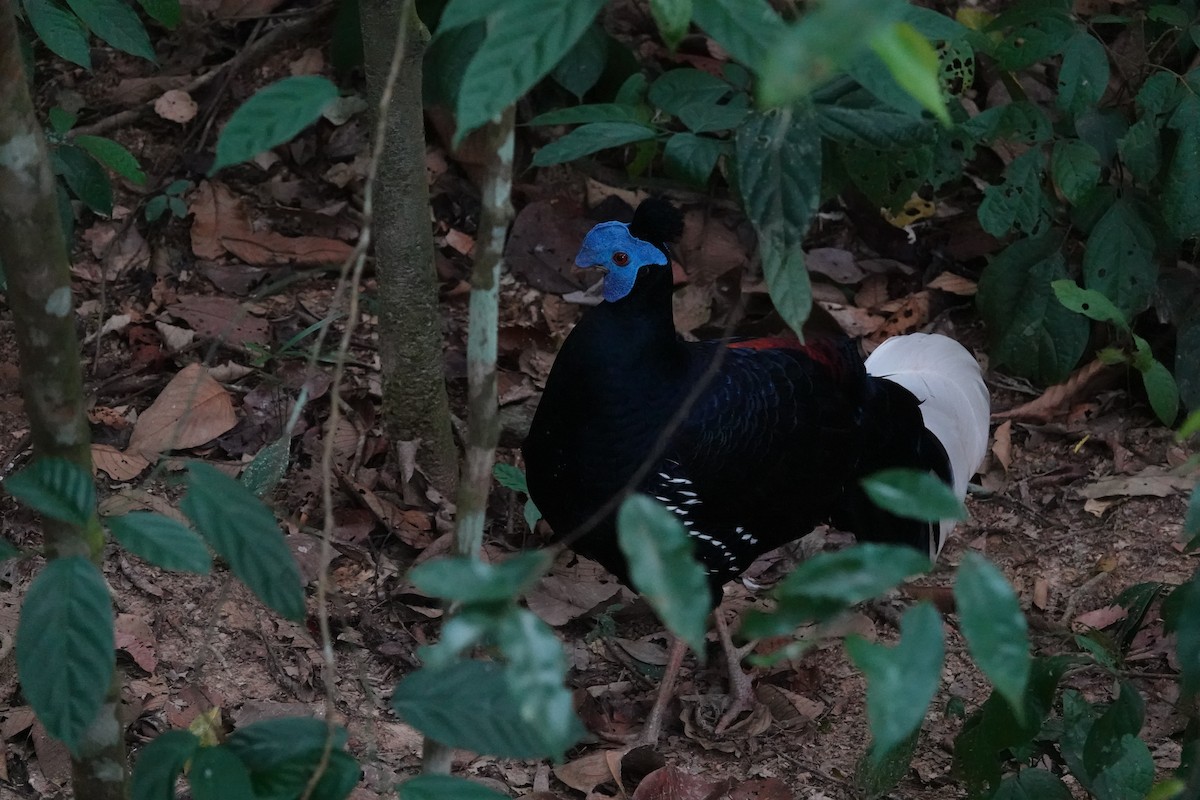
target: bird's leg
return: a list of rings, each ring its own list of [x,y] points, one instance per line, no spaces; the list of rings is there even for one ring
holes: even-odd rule
[[[656,698],[641,734],[637,738],[637,745],[655,745],[659,737],[666,709],[673,693],[687,648],[686,642],[672,635],[672,644]]]
[[[757,702],[754,696],[750,676],[741,669],[740,662],[745,655],[752,651],[757,643],[752,641],[739,648],[733,644],[729,628],[718,608],[713,613],[714,622],[726,661],[729,684],[729,703],[714,729],[714,733],[721,734],[738,719],[742,712],[752,710]]]

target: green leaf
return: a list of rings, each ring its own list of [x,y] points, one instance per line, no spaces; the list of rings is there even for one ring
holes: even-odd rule
[[[901,87],[945,125],[951,124],[940,82],[941,67],[936,52],[930,42],[908,23],[900,22],[878,31],[871,39],[871,48],[884,62]]]
[[[1036,768],[1026,768],[1014,775],[1010,775],[1003,780],[991,800],[1071,800],[1072,796],[1070,791],[1059,777],[1048,771]]]
[[[186,730],[168,730],[158,735],[140,750],[132,775],[132,800],[172,800],[175,796],[175,785],[177,777],[182,773],[186,764],[191,760],[199,746],[198,737]]]
[[[1048,3],[1030,0],[1014,4],[987,26],[985,33],[1004,32],[1003,36],[993,49],[992,54],[1006,72],[1023,70],[1060,52],[1077,33],[1077,28],[1063,3]]]
[[[219,136],[216,147],[216,159],[208,174],[213,174],[223,167],[247,161],[262,152],[289,141],[319,119],[324,108],[338,96],[337,87],[327,79],[319,76],[293,76],[278,81],[258,91],[235,110]]]
[[[867,712],[873,743],[872,757],[878,762],[919,728],[929,705],[940,683],[944,652],[941,617],[933,606],[927,603],[921,603],[906,612],[901,621],[901,639],[894,648],[872,643],[854,635],[846,640],[846,647],[851,659],[867,678]]]
[[[485,603],[514,600],[542,576],[549,567],[551,559],[549,553],[541,551],[530,551],[515,555],[497,564],[487,564],[476,558],[461,556],[433,559],[415,567],[409,574],[409,580],[423,592],[447,600],[464,603]]]
[[[593,24],[583,34],[553,71],[552,76],[557,83],[580,99],[597,83],[605,68],[608,57],[608,37],[601,26]]]
[[[136,158],[123,146],[114,140],[97,136],[82,135],[74,138],[73,142],[84,149],[103,165],[134,183],[138,185],[144,185],[146,181],[146,176]]]
[[[99,569],[85,557],[69,556],[52,559],[35,578],[24,598],[16,635],[16,655],[19,678],[24,695],[49,733],[65,742],[74,753],[78,754],[82,735],[95,718],[102,704],[115,668],[113,614],[107,585]]]
[[[617,103],[603,103],[583,105],[553,110],[537,116],[525,124],[532,126],[575,124],[603,122],[623,122],[639,124],[645,124],[645,113],[636,105]]]
[[[208,574],[211,568],[211,557],[202,539],[187,526],[178,521],[157,513],[142,511],[135,511],[124,515],[106,518],[105,523],[113,535],[123,546],[149,562],[165,569]]]
[[[313,793],[313,798],[345,798],[358,781],[360,770],[354,759],[344,751],[348,736],[344,728],[336,726],[331,729],[324,721],[306,717],[289,717],[260,721],[238,729],[227,738],[226,746],[249,771],[252,785],[258,797],[298,797],[303,793],[321,759],[328,739],[332,734],[330,760]]]
[[[907,738],[884,753],[876,742],[872,742],[866,754],[858,760],[855,766],[854,785],[860,792],[859,796],[867,798],[884,798],[902,779],[908,775],[920,736],[919,726]]]
[[[765,0],[692,0],[692,17],[695,23],[709,35],[737,61],[754,71],[760,68],[765,54],[770,53],[778,41],[785,26],[776,11]]]
[[[88,70],[92,68],[87,30],[79,18],[51,0],[24,0],[24,5],[29,23],[38,37],[53,53]]]
[[[1014,714],[1020,719],[1025,712],[1025,694],[1031,667],[1027,624],[1015,592],[1001,572],[983,557],[973,552],[968,552],[960,565],[954,589],[961,629],[973,659],[998,692],[1008,701]]]
[[[1176,636],[1176,651],[1181,675],[1180,690],[1183,695],[1190,698],[1200,691],[1200,573],[1196,573],[1188,582],[1175,588],[1163,603],[1164,626],[1168,632],[1174,632]],[[1194,490],[1191,505],[1195,507],[1200,490]]]
[[[71,191],[95,213],[104,216],[111,216],[113,203],[111,183],[102,166],[85,151],[72,145],[60,145],[51,152],[56,173],[61,174]]]
[[[498,462],[493,466],[493,475],[501,486],[517,492],[528,494],[527,480],[523,471],[514,465]]]
[[[1056,100],[1058,107],[1072,114],[1077,114],[1088,108],[1096,106],[1107,88],[1109,79],[1109,65],[1104,45],[1089,33],[1080,31],[1067,42],[1063,50],[1063,58],[1058,77],[1058,94]]]
[[[583,125],[541,148],[534,156],[533,161],[534,166],[546,166],[571,161],[594,152],[631,143],[655,138],[657,133],[654,129],[639,123],[621,122],[597,122]]]
[[[188,490],[180,505],[210,546],[229,563],[231,570],[268,606],[289,619],[296,621],[303,619],[305,612],[303,585],[298,568],[270,510],[244,486],[207,464],[193,461],[189,466]]]
[[[1013,372],[1045,384],[1053,384],[1065,379],[1078,362],[1087,344],[1089,333],[1088,321],[1062,306],[1051,287],[1053,281],[1068,277],[1060,249],[1061,234],[1052,231],[1035,239],[1018,240],[991,261],[981,275],[977,300],[979,309],[989,331],[990,343],[989,351],[995,365],[1007,365]]]
[[[1136,179],[1144,183],[1150,183],[1158,175],[1161,164],[1161,146],[1158,126],[1153,119],[1144,117],[1133,124],[1118,141],[1118,151],[1122,160]]]
[[[290,457],[290,436],[285,435],[265,445],[245,468],[238,480],[257,497],[263,497],[274,490],[285,477]]]
[[[0,563],[21,556],[21,551],[6,539],[0,537]]]
[[[1054,146],[1051,159],[1051,172],[1055,183],[1067,201],[1077,206],[1084,196],[1099,183],[1101,166],[1098,152],[1088,144],[1077,139],[1059,139]]]
[[[1161,199],[1163,214],[1168,224],[1178,239],[1183,240],[1200,235],[1200,99],[1193,94],[1182,101],[1166,126],[1178,132],[1174,151],[1165,172],[1165,183]]]
[[[168,197],[164,195],[157,195],[148,200],[144,209],[144,215],[147,222],[155,222],[164,214],[168,206]]]
[[[1117,698],[1095,720],[1088,733],[1083,752],[1083,762],[1090,776],[1095,776],[1122,758],[1124,748],[1121,741],[1124,736],[1136,736],[1141,729],[1144,719],[1144,702],[1139,692],[1126,681],[1121,680]],[[1137,797],[1143,797],[1144,792]]]
[[[1185,516],[1182,529],[1182,537],[1189,552],[1195,549],[1200,543],[1200,490],[1193,490]]]
[[[1187,29],[1192,22],[1192,18],[1187,11],[1177,5],[1158,4],[1148,7],[1146,14],[1147,19],[1164,22],[1178,29],[1183,30]]]
[[[140,4],[147,14],[165,27],[172,30],[176,28],[181,21],[182,15],[179,0],[139,0]]]
[[[65,134],[73,127],[78,118],[76,114],[70,113],[60,107],[56,106],[50,109],[48,116],[49,121],[54,131],[60,135]]]
[[[411,778],[400,784],[398,788],[400,800],[508,800],[508,795],[497,792],[478,783],[461,778],[446,775],[424,774]]]
[[[535,527],[537,522],[542,519],[542,514],[532,499],[527,499],[523,508],[523,516],[531,532]]]
[[[1175,380],[1168,369],[1160,361],[1152,359],[1147,369],[1141,371],[1143,384],[1152,408],[1157,418],[1165,425],[1170,426],[1174,424],[1179,412],[1179,391]]]
[[[840,98],[836,104],[819,103],[815,105],[816,120],[823,135],[837,142],[858,147],[867,147],[879,150],[893,150],[898,147],[909,147],[930,142],[935,134],[930,122],[886,106],[868,93],[860,92],[847,97]]]
[[[1011,231],[1030,236],[1036,235],[1044,230],[1048,217],[1049,202],[1044,193],[1041,182],[1044,168],[1044,157],[1040,149],[1034,147],[1008,164],[1003,183],[989,186],[984,190],[984,198],[978,210],[978,218],[984,230],[996,237],[1004,237]]]
[[[401,718],[435,740],[447,745],[508,758],[532,759],[558,756],[574,742],[548,741],[540,725],[528,725],[522,717],[520,699],[513,696],[506,668],[496,663],[462,660],[441,669],[423,668],[409,674],[394,688],[392,707]]]
[[[1141,800],[1146,797],[1154,782],[1155,765],[1147,744],[1136,736],[1126,735],[1119,741],[1119,755],[1116,761],[1108,766],[1105,770],[1094,777],[1091,789],[1097,800]]]
[[[249,773],[239,758],[224,746],[200,747],[192,761],[192,765],[188,775],[193,800],[256,800]]]
[[[575,711],[571,692],[563,683],[568,669],[563,647],[552,629],[528,609],[514,608],[500,619],[496,628],[495,639],[508,662],[506,676],[511,695],[519,700],[518,713],[527,725],[540,729],[543,741],[561,746],[553,755],[560,760],[566,748],[578,741],[583,732]]]
[[[793,331],[800,332],[812,306],[811,286],[800,246],[819,202],[821,179],[821,150],[820,133],[813,121],[812,108],[798,108],[752,115],[738,130],[735,137],[737,181],[747,214],[757,233],[764,274],[773,301],[780,315]]]
[[[686,132],[674,134],[668,139],[663,151],[664,165],[669,175],[701,187],[706,185],[720,155],[724,152],[726,145],[719,140]]]
[[[693,5],[692,0],[650,0],[650,10],[662,37],[667,46],[673,50],[687,32],[691,22]]]
[[[75,463],[62,458],[39,458],[27,467],[4,481],[3,486],[7,492],[22,503],[48,517],[81,527],[86,525],[95,511],[95,487],[91,476],[86,469]]]
[[[1155,238],[1153,232],[1129,200],[1122,198],[1112,205],[1092,230],[1083,259],[1085,287],[1098,291],[1113,302],[1128,321],[1147,308],[1158,279],[1158,265],[1155,255]]]
[[[466,68],[458,94],[456,144],[468,133],[492,120],[531,88],[555,66],[591,25],[604,0],[510,0],[496,8],[488,17],[487,36]]]
[[[863,487],[874,504],[898,516],[921,521],[934,522],[944,519],[962,520],[967,518],[965,509],[950,487],[934,474],[911,469],[895,468],[877,472],[861,481]]]
[[[635,588],[648,602],[669,630],[684,641],[702,658],[707,618],[711,605],[705,570],[693,558],[693,541],[675,515],[645,495],[633,495],[623,502],[617,516],[618,542],[629,566],[631,580]]]
[[[1051,286],[1059,302],[1069,310],[1097,321],[1113,323],[1123,330],[1129,330],[1129,324],[1124,314],[1101,292],[1091,289],[1083,289],[1068,278],[1052,281]]]
[[[672,115],[679,116],[683,110],[692,105],[714,105],[733,90],[728,83],[708,73],[692,68],[680,68],[665,72],[649,86],[647,98],[650,102],[660,109]]]
[[[120,0],[67,0],[68,5],[96,36],[118,50],[156,62],[156,56],[147,32],[141,21],[131,7]]]
[[[927,571],[931,565],[927,558],[910,546],[863,544],[834,553],[821,553],[804,561],[776,587],[777,610],[770,615],[755,613],[748,616],[743,625],[743,632],[750,638],[790,634],[795,627],[812,621],[826,619],[856,604],[880,595],[910,577]]]

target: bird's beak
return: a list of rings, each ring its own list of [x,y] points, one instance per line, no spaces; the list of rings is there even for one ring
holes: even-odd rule
[[[582,290],[568,293],[563,295],[563,299],[568,302],[586,306],[591,306],[600,305],[604,300],[604,277]]]

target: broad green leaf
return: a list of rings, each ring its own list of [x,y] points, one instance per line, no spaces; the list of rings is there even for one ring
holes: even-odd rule
[[[1051,286],[1057,299],[1065,308],[1099,322],[1109,322],[1124,330],[1129,330],[1129,324],[1124,314],[1102,293],[1093,289],[1083,289],[1068,278],[1052,281]]]
[[[683,110],[692,105],[714,105],[732,90],[728,83],[708,73],[692,68],[680,68],[665,72],[649,86],[647,98],[656,107],[672,115],[679,116]]]
[[[70,113],[60,107],[56,106],[50,109],[48,116],[49,121],[55,133],[62,135],[67,133],[74,125],[78,118],[76,114]]]
[[[20,502],[46,516],[78,526],[86,525],[95,511],[95,486],[92,478],[86,469],[77,464],[62,458],[39,458],[22,470],[3,481],[3,488]]]
[[[495,631],[495,639],[508,663],[506,674],[510,692],[518,701],[518,712],[525,723],[541,730],[543,741],[561,744],[563,750],[578,740],[583,732],[575,711],[571,692],[563,683],[568,669],[563,647],[552,629],[529,609],[515,608],[500,619]],[[554,753],[555,759],[562,759],[562,750]]]
[[[695,23],[711,37],[737,61],[754,71],[761,67],[765,54],[770,53],[775,46],[785,26],[775,10],[764,0],[692,0],[692,17]]]
[[[1077,205],[1088,192],[1098,184],[1101,170],[1099,155],[1093,147],[1077,139],[1059,139],[1054,145],[1051,160],[1051,171],[1055,184],[1070,203]]]
[[[638,106],[619,103],[605,103],[583,105],[553,110],[537,116],[525,124],[533,126],[576,124],[603,122],[622,122],[644,124],[646,115]]]
[[[861,797],[872,798],[881,798],[886,796],[902,779],[908,775],[920,736],[919,727],[897,745],[884,752],[876,742],[872,742],[867,751],[855,764],[854,784]]]
[[[104,216],[111,216],[113,201],[111,183],[102,166],[87,152],[72,145],[60,145],[51,152],[56,173],[61,174],[67,185],[76,196],[95,213]]]
[[[907,23],[900,22],[878,31],[872,38],[870,44],[872,49],[884,62],[901,87],[945,125],[951,124],[939,79],[941,68],[936,52],[928,40]]]
[[[462,778],[447,775],[425,774],[408,779],[398,786],[400,800],[508,800],[508,795],[497,792],[478,783]]]
[[[608,57],[608,36],[600,25],[593,24],[583,34],[552,72],[552,76],[558,84],[580,99],[597,83],[605,68]]]
[[[1174,424],[1179,412],[1179,391],[1175,380],[1168,369],[1157,359],[1151,361],[1147,369],[1141,371],[1143,384],[1152,408],[1157,418],[1165,425],[1170,426]]]
[[[703,659],[707,617],[712,605],[704,568],[693,559],[693,542],[677,517],[658,503],[643,495],[633,495],[623,502],[617,516],[618,542],[629,566],[630,578],[637,591],[644,597],[670,631],[687,643]]]
[[[1164,70],[1150,75],[1141,86],[1135,98],[1136,106],[1141,113],[1154,119],[1170,113],[1188,93],[1184,90],[1182,83],[1174,73]]]
[[[97,136],[81,135],[73,139],[74,144],[82,148],[92,155],[96,160],[113,171],[138,185],[144,185],[146,181],[146,176],[136,158],[123,146],[114,140]]]
[[[528,494],[527,480],[523,471],[514,465],[498,462],[493,466],[493,475],[501,486],[517,492]]]
[[[119,50],[155,62],[156,58],[148,33],[134,10],[121,0],[67,0],[68,5],[97,37]]]
[[[189,466],[188,491],[179,505],[211,547],[227,561],[232,571],[267,605],[282,615],[295,621],[303,619],[305,612],[303,585],[298,568],[270,510],[244,486],[207,464],[193,461]]]
[[[542,518],[542,514],[532,499],[527,499],[523,508],[523,516],[531,532],[535,527],[537,522]]]
[[[821,553],[803,561],[776,588],[777,610],[770,615],[750,614],[743,625],[743,631],[747,636],[758,637],[790,634],[796,626],[812,621],[826,619],[856,604],[880,595],[908,578],[930,569],[930,560],[911,547],[893,545],[863,544],[833,553]]]
[[[262,769],[249,768],[251,784],[257,800],[265,798],[299,798],[303,796],[317,766],[323,758],[323,749],[319,748],[299,755],[288,761],[278,763]],[[313,800],[345,800],[359,782],[362,770],[357,761],[348,753],[343,750],[333,750],[329,754],[324,771],[309,795]]]
[[[872,643],[856,636],[847,639],[846,647],[851,659],[867,678],[867,713],[873,741],[872,755],[877,762],[919,728],[929,705],[940,683],[944,653],[941,617],[933,606],[927,603],[921,603],[906,612],[901,621],[901,639],[894,648]]]
[[[984,230],[996,237],[1004,237],[1011,231],[1033,237],[1043,231],[1048,221],[1049,203],[1041,184],[1044,168],[1044,157],[1041,149],[1033,148],[1012,161],[1006,169],[1003,183],[989,186],[984,190],[984,198],[978,210],[978,218]]]
[[[1200,691],[1200,572],[1187,582],[1175,588],[1163,603],[1163,615],[1165,629],[1176,634],[1176,651],[1181,675],[1180,688],[1183,695],[1191,697]],[[1200,490],[1193,490],[1192,507],[1197,504],[1196,497],[1200,494]]]
[[[930,122],[886,106],[865,91],[848,97],[839,98],[838,103],[819,103],[815,105],[816,121],[823,135],[837,142],[861,148],[865,147],[880,150],[890,150],[900,147],[909,147],[930,142],[936,134]]]
[[[187,526],[178,521],[157,513],[145,511],[135,511],[127,514],[106,518],[104,522],[114,536],[123,546],[149,562],[165,569],[208,574],[211,568],[211,556],[202,539]]]
[[[1036,768],[1025,768],[1003,780],[991,800],[1072,800],[1072,794],[1059,777],[1048,771]]]
[[[192,760],[191,768],[188,775],[189,783],[193,800],[256,800],[249,773],[244,764],[225,746],[200,747]]]
[[[409,580],[422,591],[445,600],[466,603],[483,603],[513,600],[532,585],[549,568],[550,556],[546,551],[530,551],[515,555],[497,564],[487,564],[476,558],[464,556],[446,557],[430,560],[414,568],[409,574]]]
[[[140,749],[132,774],[132,800],[174,800],[176,779],[183,771],[186,764],[191,760],[199,746],[198,737],[186,730],[169,730],[160,734]]]
[[[1117,156],[1119,140],[1127,134],[1129,125],[1122,112],[1114,108],[1105,108],[1089,106],[1077,115],[1074,121],[1075,134],[1083,141],[1091,145],[1099,153],[1102,164],[1107,165]]]
[[[1056,100],[1058,107],[1072,114],[1077,114],[1086,108],[1093,107],[1098,103],[1107,88],[1109,79],[1109,64],[1104,45],[1089,33],[1081,30],[1067,42],[1063,50],[1063,60],[1058,75],[1058,94]]]
[[[319,119],[324,108],[338,96],[337,87],[327,79],[319,76],[293,76],[278,81],[258,91],[235,110],[219,136],[216,147],[216,158],[209,174],[213,174],[224,167],[246,161],[262,152],[289,141]]]
[[[737,181],[747,214],[757,233],[764,274],[773,301],[780,315],[793,331],[800,332],[812,306],[812,294],[801,247],[810,222],[819,202],[821,179],[821,140],[810,107],[795,108],[752,115],[738,130],[735,136]]]
[[[140,4],[147,14],[165,27],[172,30],[177,27],[181,20],[182,14],[179,0],[139,0]]]
[[[1167,126],[1178,133],[1174,151],[1165,172],[1165,185],[1161,196],[1162,212],[1168,224],[1178,239],[1183,240],[1200,235],[1200,98],[1192,94],[1182,101],[1170,119]]]
[[[1083,260],[1085,287],[1098,291],[1111,300],[1127,319],[1132,319],[1148,306],[1158,278],[1158,265],[1155,255],[1155,238],[1152,230],[1131,202],[1123,198],[1112,205],[1093,229],[1088,241]]]
[[[144,208],[144,215],[147,222],[155,222],[165,213],[168,207],[168,197],[164,195],[157,195],[149,199]]]
[[[285,435],[264,446],[245,468],[238,480],[256,496],[261,498],[274,490],[285,478],[290,456],[290,437]]]
[[[558,756],[575,741],[548,741],[541,725],[528,725],[521,716],[521,700],[513,696],[506,668],[498,663],[463,660],[441,669],[422,668],[406,676],[395,688],[391,706],[402,719],[433,739],[447,745],[506,758],[533,759]]]
[[[451,0],[446,4],[439,21],[437,32],[439,37],[443,34],[484,20],[496,10],[497,4],[492,0]]]
[[[881,508],[898,516],[921,521],[934,522],[944,519],[962,520],[967,517],[963,504],[955,495],[953,489],[932,473],[909,469],[896,468],[877,472],[861,481],[862,485],[872,502]]]
[[[107,585],[99,569],[83,556],[53,558],[34,579],[23,601],[16,636],[16,658],[22,692],[49,733],[63,741],[77,754],[83,732],[94,720],[107,692],[115,666],[114,651],[113,611]]]
[[[718,159],[727,145],[719,140],[686,132],[674,134],[668,139],[663,151],[664,165],[669,175],[701,187],[706,186]]]
[[[1149,7],[1146,12],[1147,19],[1164,22],[1178,29],[1183,30],[1187,29],[1192,22],[1192,18],[1184,8],[1175,5],[1157,4]]]
[[[1101,772],[1093,777],[1091,791],[1098,800],[1144,800],[1153,785],[1155,774],[1155,764],[1146,743],[1134,735],[1124,735],[1117,746],[1120,748],[1118,758]]]
[[[954,590],[961,628],[972,657],[995,688],[1008,702],[1015,715],[1021,720],[1025,712],[1025,694],[1031,667],[1027,624],[1015,592],[1002,573],[984,557],[969,551],[960,564]]]
[[[1144,117],[1133,124],[1118,141],[1118,151],[1122,160],[1136,179],[1144,183],[1149,183],[1158,175],[1161,164],[1161,148],[1159,128],[1153,119]]]
[[[692,132],[700,133],[730,130],[738,127],[749,115],[749,95],[737,92],[728,103],[714,105],[694,103],[681,109],[679,116],[681,122]]]
[[[90,71],[91,69],[90,49],[87,30],[78,17],[51,0],[24,0],[23,4],[31,27],[44,44],[55,54]]]
[[[1200,490],[1194,489],[1192,493],[1183,523],[1182,536],[1188,551],[1194,550],[1200,543]]]
[[[991,261],[980,276],[977,304],[989,331],[991,356],[995,365],[1007,365],[1013,372],[1045,384],[1053,384],[1065,379],[1078,362],[1087,344],[1090,329],[1087,321],[1060,304],[1051,287],[1052,281],[1068,278],[1061,248],[1061,235],[1052,231],[1035,239],[1018,240]]]
[[[650,10],[662,37],[669,48],[674,49],[687,32],[691,22],[692,14],[692,0],[650,0]]]
[[[21,551],[13,545],[6,539],[0,537],[0,562],[6,561],[21,555]]]
[[[258,797],[299,797],[307,785],[332,733],[330,761],[313,794],[313,798],[344,798],[358,781],[360,770],[356,762],[344,750],[348,737],[345,728],[336,725],[332,730],[324,721],[307,717],[288,717],[260,721],[238,729],[226,739],[226,745],[250,773],[251,782]]]
[[[1011,5],[984,30],[988,33],[1003,32],[1003,36],[993,49],[992,54],[1003,70],[1014,71],[1023,70],[1060,52],[1077,33],[1076,25],[1069,15],[1067,6],[1061,2],[1048,3],[1041,0],[1029,0]]]
[[[657,131],[641,123],[623,122],[597,122],[583,125],[541,148],[534,156],[533,161],[534,166],[546,166],[570,161],[601,150],[656,138]]]
[[[466,68],[458,94],[456,144],[468,133],[492,120],[524,94],[556,65],[590,26],[603,4],[603,0],[509,0],[489,15],[486,37]]]
[[[926,182],[926,178],[931,172],[934,153],[931,145],[897,149],[878,150],[866,149],[843,150],[842,157],[844,168],[855,185],[874,203],[883,208],[898,210],[911,200],[914,193]]]
[[[1144,702],[1139,691],[1122,679],[1117,697],[1095,720],[1088,733],[1083,750],[1083,763],[1090,776],[1096,776],[1122,758],[1124,749],[1122,739],[1126,736],[1136,736],[1140,732],[1144,719]]]

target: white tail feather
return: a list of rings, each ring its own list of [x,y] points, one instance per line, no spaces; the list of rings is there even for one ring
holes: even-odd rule
[[[895,337],[884,342],[865,360],[868,374],[900,384],[918,398],[925,425],[941,443],[950,461],[953,488],[961,501],[965,496],[968,482],[983,461],[989,436],[990,400],[979,365],[969,351],[953,339],[942,335],[918,333]],[[935,558],[955,525],[954,520],[941,520],[938,541],[930,548]]]

